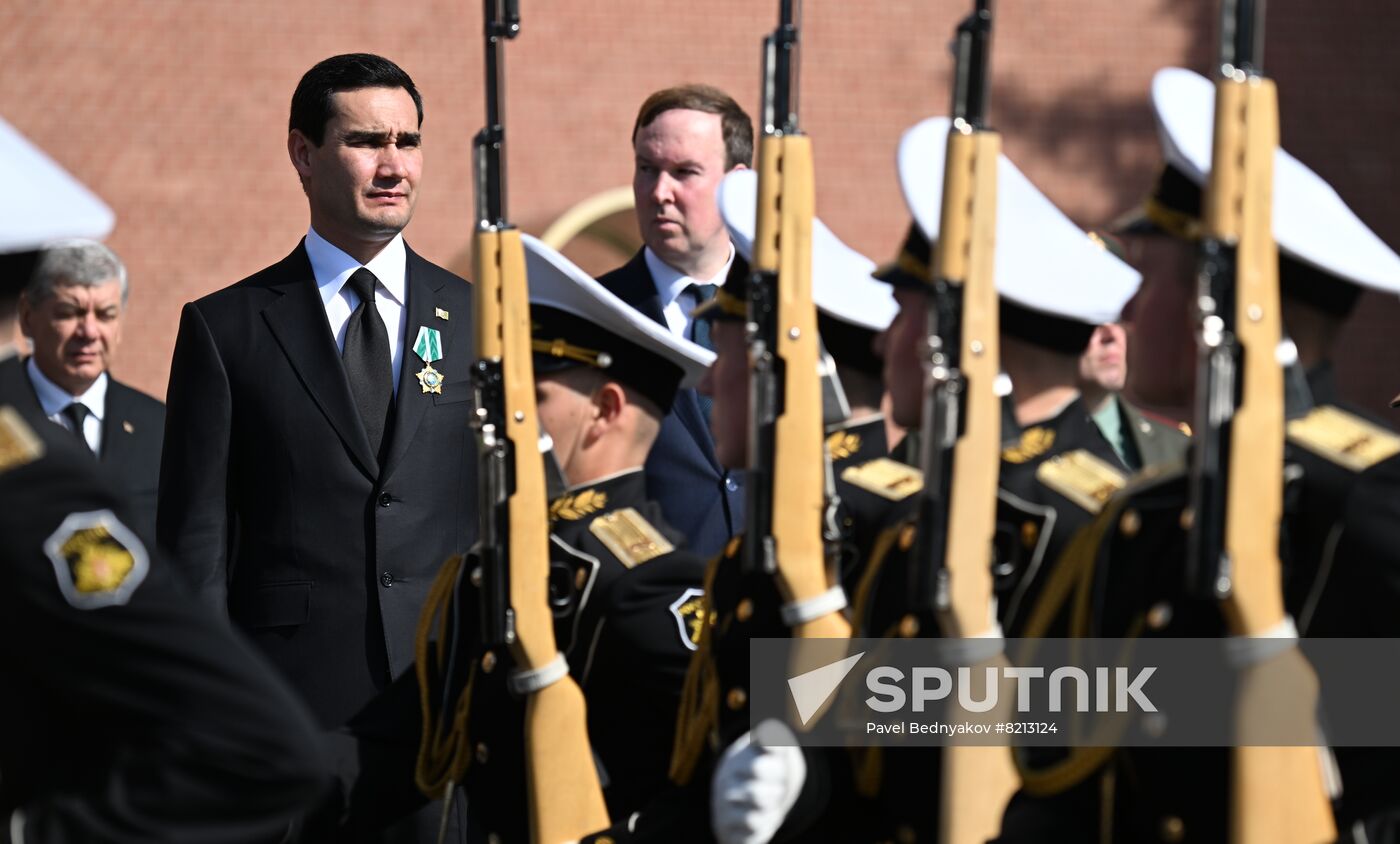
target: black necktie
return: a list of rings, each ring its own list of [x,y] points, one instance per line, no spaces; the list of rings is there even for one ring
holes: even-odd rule
[[[708,319],[689,316],[690,322],[687,339],[713,352],[713,346],[710,334],[710,323]],[[712,284],[690,284],[684,290],[694,297],[696,309],[714,298],[716,291],[716,286]],[[710,397],[697,393],[700,409],[707,424],[711,416],[712,401]]]
[[[62,409],[61,413],[69,422],[73,431],[86,450],[92,453],[92,448],[85,435],[84,426],[85,419],[91,411],[83,403],[73,402]]]
[[[352,392],[372,449],[377,456],[380,452],[393,400],[391,353],[386,328],[375,304],[375,286],[378,280],[371,271],[362,267],[353,273],[347,282],[359,297],[360,302],[351,315],[347,328],[342,358]]]

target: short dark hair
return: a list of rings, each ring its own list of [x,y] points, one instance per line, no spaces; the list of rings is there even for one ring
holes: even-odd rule
[[[391,60],[372,54],[357,53],[333,56],[318,63],[303,75],[292,97],[288,131],[299,131],[318,147],[324,142],[325,128],[335,113],[332,94],[374,87],[403,88],[408,92],[416,107],[419,126],[423,123],[423,107],[421,95],[407,73]]]
[[[681,109],[720,115],[726,157],[725,168],[730,170],[739,165],[752,166],[754,139],[753,123],[750,117],[734,99],[718,88],[702,84],[687,84],[658,91],[649,96],[639,110],[631,136],[634,144],[639,131],[650,124],[661,114],[667,111]]]

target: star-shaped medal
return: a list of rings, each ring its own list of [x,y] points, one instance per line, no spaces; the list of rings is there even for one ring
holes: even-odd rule
[[[443,374],[433,368],[429,362],[423,369],[415,374],[422,388],[424,394],[432,393],[441,395],[444,381]]]

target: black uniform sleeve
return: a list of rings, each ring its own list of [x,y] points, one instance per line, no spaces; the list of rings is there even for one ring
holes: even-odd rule
[[[308,711],[225,622],[197,605],[142,539],[129,531],[120,502],[83,465],[59,453],[0,476],[0,537],[0,568],[7,587],[0,591],[0,657],[5,667],[7,701],[0,708],[38,716],[0,729],[0,766],[5,766],[0,841],[11,835],[24,842],[139,841],[218,842],[280,840],[292,819],[329,786],[329,767]],[[81,543],[95,535],[104,539],[97,554]]]
[[[215,341],[198,307],[187,303],[182,313],[168,387],[166,423],[161,462],[157,521],[160,546],[168,550],[201,601],[214,613],[227,614],[227,576],[229,529],[227,506],[228,465],[232,424],[232,403],[228,380]]]

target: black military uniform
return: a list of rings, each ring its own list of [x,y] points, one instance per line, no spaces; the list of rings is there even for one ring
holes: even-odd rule
[[[645,499],[645,477],[638,469],[571,490],[551,504],[551,599],[554,604],[556,639],[587,699],[589,732],[611,818],[627,819],[665,787],[676,723],[675,715],[686,670],[700,634],[703,561],[683,550],[683,539],[662,520],[658,505]],[[505,689],[509,657],[476,677],[468,732],[476,758],[468,772],[469,822],[474,827],[506,841],[528,840],[525,805],[522,703]]]
[[[330,774],[305,707],[225,624],[198,610],[147,541],[134,532],[120,497],[70,435],[42,418],[24,418],[9,404],[16,397],[0,395],[0,536],[0,569],[7,585],[0,593],[0,649],[6,674],[0,712],[0,841],[229,841],[280,840],[295,816],[329,786]]]
[[[642,466],[573,486],[551,502],[549,509],[551,567],[549,592],[555,621],[555,639],[586,699],[589,736],[611,818],[624,822],[665,788],[676,726],[676,713],[688,665],[701,636],[704,561],[685,550],[685,539],[663,520],[659,504],[648,498]],[[700,347],[676,338],[619,300],[552,249],[526,237],[536,381],[555,373],[582,368],[629,388],[634,406],[660,420],[681,385],[696,382],[712,356]],[[509,653],[479,654],[472,670],[467,736],[472,758],[464,784],[468,794],[470,828],[501,841],[529,841],[523,743],[525,702],[508,690]],[[464,631],[476,631],[480,600],[476,582],[466,577],[457,601]]]

